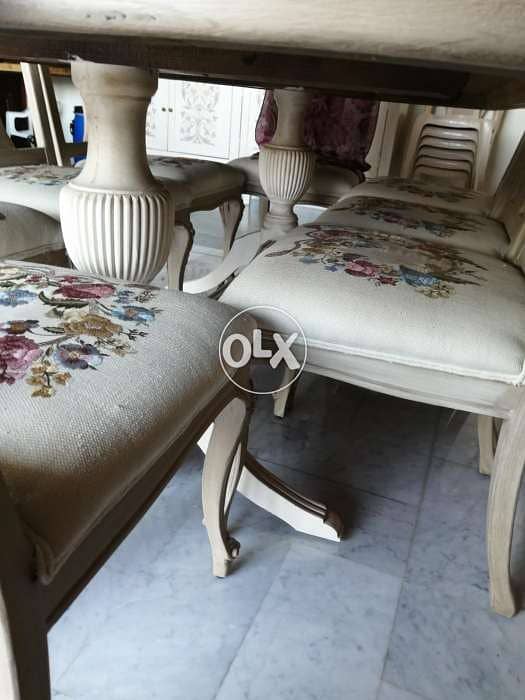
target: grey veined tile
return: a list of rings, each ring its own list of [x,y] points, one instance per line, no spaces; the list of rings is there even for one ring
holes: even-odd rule
[[[490,611],[488,593],[476,587],[443,579],[432,584],[404,583],[385,668],[384,679],[396,686],[422,695],[430,700],[523,700],[525,683],[525,615],[520,614],[510,621]]]
[[[294,545],[290,551],[221,687],[217,700],[292,700],[375,700],[400,587],[399,579],[345,559],[324,554],[309,547]]]
[[[345,528],[344,538],[340,543],[300,534],[288,527],[288,532],[292,542],[302,542],[325,553],[344,557],[396,576],[403,576],[405,569],[417,517],[417,507],[378,496],[314,476],[267,462],[265,466],[292,487],[312,498],[325,504],[339,515],[343,521]],[[253,518],[253,506],[247,511],[246,516]],[[241,531],[245,524],[240,521]],[[277,520],[273,517],[273,528]]]
[[[211,557],[200,506],[200,471],[197,462],[178,475],[123,545],[92,581],[51,633],[51,666],[55,697],[79,700],[143,700],[148,697],[163,700],[212,700],[265,596],[280,568],[289,548],[289,541],[278,533],[267,539],[255,528],[246,528],[239,534],[245,555],[230,576],[223,580],[213,578],[211,570]],[[176,513],[184,513],[183,522],[179,522]]]
[[[408,573],[415,581],[432,583],[436,579],[445,578],[487,589],[488,581],[486,546],[486,510],[490,479],[474,469],[436,458],[431,467],[409,560]]]
[[[477,415],[446,409],[442,409],[439,421],[439,425],[434,450],[434,456],[461,464],[476,467],[479,459],[477,431]]]
[[[408,691],[399,688],[387,682],[383,682],[381,685],[377,700],[426,700],[421,695],[417,695]]]

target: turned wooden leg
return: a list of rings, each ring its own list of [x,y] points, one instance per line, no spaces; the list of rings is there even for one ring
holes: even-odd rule
[[[511,549],[515,512],[525,459],[525,402],[523,399],[520,404],[504,422],[499,436],[494,465],[491,476],[487,521],[487,541],[490,582],[490,598],[493,609],[500,614],[510,617],[516,613],[518,604],[512,589],[510,574]]]
[[[285,366],[281,386],[278,391],[273,393],[274,407],[274,415],[277,417],[284,418],[286,411],[292,406],[299,379],[297,377],[299,371],[291,369]]]
[[[269,237],[282,236],[297,226],[297,218],[293,209],[296,202],[300,200],[312,180],[315,163],[315,154],[304,144],[303,133],[305,111],[312,96],[302,89],[287,88],[273,91],[278,107],[278,118],[276,131],[271,142],[261,147],[259,158],[259,175],[262,186],[269,200],[269,210],[265,217],[264,228]]]
[[[492,472],[498,437],[497,422],[493,417],[484,415],[478,415],[477,423],[478,427],[479,461],[479,470],[481,474],[488,475]]]
[[[183,288],[184,276],[188,260],[193,244],[195,233],[188,211],[183,213],[177,213],[172,241],[167,261],[168,288],[182,290]]]
[[[228,254],[232,247],[245,208],[242,196],[228,200],[222,203],[219,209],[224,229],[224,257]]]
[[[240,544],[229,536],[227,529],[227,516],[232,494],[232,484],[236,479],[230,480],[232,472],[239,469],[239,465],[243,463],[246,446],[249,417],[247,400],[235,397],[215,420],[213,432],[207,449],[203,471],[202,492],[204,519],[212,552],[213,574],[219,577],[226,576],[231,561],[239,555]]]
[[[68,253],[77,268],[90,273],[143,283],[151,280],[166,263],[173,235],[174,205],[172,196],[164,186],[152,176],[147,160],[145,138],[146,111],[157,86],[157,75],[150,71],[131,67],[99,64],[76,60],[71,63],[72,78],[84,101],[89,121],[89,141],[86,163],[78,176],[60,191],[60,215],[64,239]]]

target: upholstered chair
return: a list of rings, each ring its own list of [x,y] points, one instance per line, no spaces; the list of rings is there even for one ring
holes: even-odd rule
[[[146,511],[176,471],[184,455],[213,421],[215,425],[206,457],[203,475],[203,511],[212,551],[213,573],[224,576],[240,545],[228,535],[226,520],[229,479],[233,468],[243,462],[248,428],[249,394],[236,387],[247,383],[246,368],[231,371],[237,384],[227,379],[219,359],[219,340],[226,323],[232,319],[234,311],[215,301],[186,294],[83,276],[68,269],[12,262],[0,264],[0,390],[2,394],[0,456],[0,697],[4,700],[50,700],[46,633]],[[250,334],[254,327],[249,319],[232,321],[232,332]]]
[[[497,612],[511,617],[519,606],[511,587],[510,558],[514,513],[525,456],[525,303],[523,197],[525,193],[522,175],[525,162],[525,142],[523,138],[492,201],[477,194],[434,190],[411,188],[403,200],[381,199],[377,189],[363,190],[363,196],[349,197],[322,214],[315,222],[291,232],[263,251],[228,287],[220,299],[237,308],[255,307],[258,323],[271,339],[271,332],[290,333],[296,328],[287,327],[285,314],[273,312],[272,306],[288,312],[304,330],[307,345],[306,370],[394,396],[475,413],[480,417],[481,471],[491,473],[487,533],[491,604]],[[295,354],[303,357],[306,349],[296,341]],[[503,421],[498,439],[493,420]],[[443,209],[443,201],[454,205],[452,210]],[[490,210],[497,220],[481,215]]]

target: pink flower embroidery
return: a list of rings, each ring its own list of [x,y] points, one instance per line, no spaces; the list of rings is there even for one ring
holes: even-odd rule
[[[0,338],[0,383],[12,384],[16,380],[24,376],[30,365],[41,355],[42,351],[40,347],[32,340],[24,336],[16,336],[8,335]]]
[[[97,283],[82,283],[72,284],[68,283],[62,285],[56,290],[55,294],[68,298],[75,299],[95,299],[108,297],[115,293],[115,287],[109,284]]]

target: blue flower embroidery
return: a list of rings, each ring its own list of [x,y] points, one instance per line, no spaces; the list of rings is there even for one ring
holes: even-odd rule
[[[9,290],[0,290],[0,305],[14,307],[32,302],[37,296],[37,294],[23,289],[13,289]]]
[[[94,345],[85,343],[63,343],[58,345],[53,355],[53,359],[59,364],[69,369],[81,369],[94,368],[102,363],[104,357]]]
[[[155,312],[151,309],[144,307],[129,305],[126,305],[112,310],[112,315],[124,321],[134,321],[137,323],[146,325],[155,319]]]

